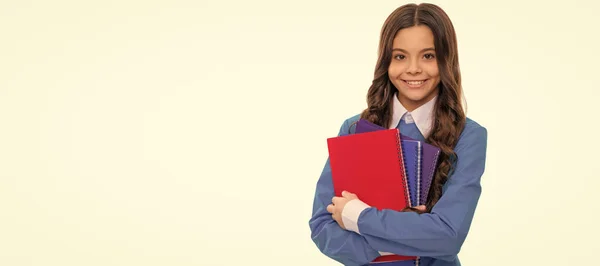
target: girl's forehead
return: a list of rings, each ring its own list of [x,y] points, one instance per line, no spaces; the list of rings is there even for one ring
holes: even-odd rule
[[[393,44],[394,48],[401,48],[407,50],[412,49],[416,49],[420,50],[426,47],[432,47],[434,43],[434,37],[432,31],[428,27],[424,26],[416,26],[408,28],[402,29],[396,34],[393,40]]]

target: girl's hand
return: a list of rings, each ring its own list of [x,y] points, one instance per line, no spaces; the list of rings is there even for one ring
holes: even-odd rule
[[[342,197],[333,197],[332,200],[332,204],[328,205],[327,207],[327,211],[332,214],[333,219],[344,229],[345,229],[342,218],[342,212],[344,208],[347,203],[348,202],[354,199],[358,199],[358,198],[355,194],[345,191],[342,192]]]
[[[341,228],[346,229],[343,223],[342,214],[344,208],[346,204],[350,201],[354,199],[359,199],[355,194],[345,191],[342,192],[342,197],[332,197],[332,204],[327,206],[327,211],[332,214],[332,218],[338,223]],[[426,212],[426,205],[421,205],[414,207],[414,208],[422,212]]]
[[[422,212],[425,212],[426,210],[426,205],[418,205],[420,206],[416,206],[415,208]]]

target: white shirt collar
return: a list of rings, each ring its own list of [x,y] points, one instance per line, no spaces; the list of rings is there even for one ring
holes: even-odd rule
[[[402,105],[397,96],[397,91],[393,98],[393,102],[392,109],[393,115],[392,120],[390,125],[390,129],[396,128],[403,117],[405,118],[405,122],[410,123],[412,119],[423,136],[427,138],[433,126],[433,110],[436,102],[437,96],[421,106],[410,112]],[[408,118],[404,114],[410,115],[410,118],[406,119]]]

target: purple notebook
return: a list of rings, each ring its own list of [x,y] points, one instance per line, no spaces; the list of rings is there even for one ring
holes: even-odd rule
[[[415,140],[411,140],[405,139],[401,137],[401,147],[403,155],[403,160],[405,172],[405,176],[407,177],[407,182],[409,190],[410,206],[417,206],[422,204],[420,200],[421,188],[422,175],[421,174],[422,152],[422,146],[420,141]]]
[[[400,134],[401,141],[403,149],[406,173],[409,187],[409,191],[412,207],[426,203],[430,187],[435,173],[436,167],[440,152],[439,148],[423,141],[419,141],[404,135]],[[361,118],[356,125],[355,133],[364,133],[379,130],[385,130],[386,128],[379,126]]]

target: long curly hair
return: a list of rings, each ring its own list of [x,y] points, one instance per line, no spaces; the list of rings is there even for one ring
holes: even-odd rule
[[[433,127],[430,134],[426,138],[426,142],[439,147],[441,151],[436,172],[427,199],[425,212],[430,212],[442,195],[442,188],[451,173],[453,165],[457,158],[454,149],[466,122],[466,117],[462,102],[462,92],[461,77],[459,66],[456,35],[452,22],[444,11],[434,4],[424,3],[420,4],[406,4],[393,11],[386,20],[381,30],[377,62],[372,83],[367,94],[367,108],[361,113],[359,117],[389,129],[391,123],[393,98],[397,90],[390,80],[387,72],[392,59],[392,46],[393,40],[398,31],[404,28],[420,25],[428,26],[433,31],[435,51],[441,80],[438,86],[438,95],[434,109]],[[404,211],[422,212],[414,208],[409,208]]]

